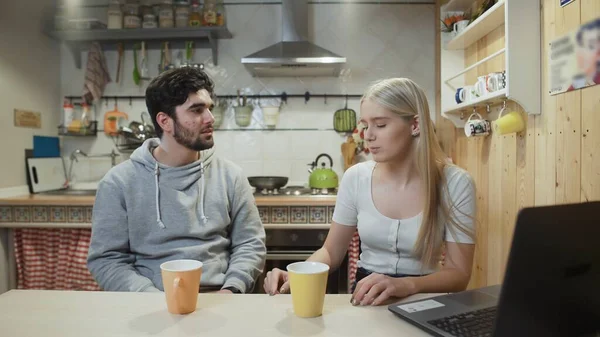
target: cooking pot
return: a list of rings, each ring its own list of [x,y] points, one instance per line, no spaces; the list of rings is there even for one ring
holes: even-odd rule
[[[319,189],[330,189],[338,187],[338,176],[334,170],[332,169],[333,165],[333,161],[331,157],[327,154],[323,153],[323,154],[318,155],[314,162],[310,163],[311,169],[309,169],[310,174],[309,179],[309,184],[310,188]],[[321,164],[322,168],[318,168],[319,160],[323,157],[329,159],[329,168],[326,168],[326,165],[323,161]]]

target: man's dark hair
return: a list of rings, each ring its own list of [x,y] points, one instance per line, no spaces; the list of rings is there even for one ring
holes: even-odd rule
[[[600,18],[596,20],[592,21],[580,26],[579,30],[576,36],[577,42],[581,47],[583,43],[582,40],[582,35],[584,31],[593,30],[600,30]]]
[[[205,72],[197,68],[187,67],[165,71],[151,81],[146,90],[145,96],[147,109],[151,117],[158,137],[162,139],[163,131],[157,122],[156,117],[159,112],[163,112],[172,118],[176,121],[175,108],[186,101],[191,93],[195,93],[200,90],[205,89],[209,92],[210,96],[214,97],[214,83]]]

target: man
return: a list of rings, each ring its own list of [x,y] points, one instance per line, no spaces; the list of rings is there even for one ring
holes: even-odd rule
[[[99,184],[93,212],[91,242],[87,266],[102,289],[110,291],[163,291],[160,266],[163,262],[176,259],[192,259],[204,262],[200,290],[241,293],[251,291],[257,278],[263,271],[266,255],[265,234],[249,183],[239,167],[228,161],[216,157],[213,152],[213,117],[209,109],[213,106],[213,83],[203,71],[191,67],[165,71],[151,82],[146,91],[146,103],[159,139],[149,139],[131,155],[130,159],[110,170]]]
[[[596,19],[581,26],[576,36],[577,44],[577,57],[578,73],[574,78],[573,83],[568,89],[568,91],[579,89],[597,84],[600,84],[600,19]]]

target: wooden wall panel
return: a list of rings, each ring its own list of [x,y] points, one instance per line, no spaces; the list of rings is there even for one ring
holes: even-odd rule
[[[462,129],[456,129],[443,120],[438,123],[440,136],[445,148],[451,148],[454,161],[469,171],[477,185],[478,219],[477,246],[470,288],[500,283],[503,277],[517,214],[522,207],[593,200],[600,200],[600,127],[600,85],[573,92],[552,96],[548,94],[547,74],[548,70],[547,58],[550,41],[577,28],[582,23],[600,17],[600,0],[578,0],[564,8],[560,6],[557,0],[539,0],[541,5],[542,82],[540,88],[542,96],[542,114],[538,116],[527,116],[521,107],[513,103],[507,103],[508,111],[516,110],[523,114],[528,128],[521,133],[503,136],[496,135],[475,139],[465,137]],[[504,29],[502,26],[465,50],[465,67],[502,48],[504,41]],[[504,69],[504,59],[503,55],[465,74],[468,84],[475,83],[477,76]],[[491,120],[497,118],[500,107],[494,106],[487,118]],[[479,109],[480,113],[485,116],[485,109]]]
[[[585,201],[600,200],[600,85],[581,90],[581,108],[582,110],[581,121],[581,200]],[[579,0],[581,8],[581,22],[584,23],[594,19],[600,17],[600,1],[596,0]]]
[[[580,194],[581,181],[580,177],[581,171],[580,165],[581,159],[581,149],[580,145],[581,141],[581,89],[563,94],[556,95],[556,107],[547,106],[548,111],[554,111],[556,115],[555,122],[556,129],[553,136],[556,138],[556,181],[555,202],[559,204],[565,203],[580,202]],[[581,11],[580,4],[580,0],[575,2],[555,12],[555,38],[568,33],[579,27],[581,23],[580,16]],[[551,138],[553,130],[549,130]]]

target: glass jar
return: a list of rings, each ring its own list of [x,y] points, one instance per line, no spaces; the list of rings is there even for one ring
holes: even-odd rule
[[[200,7],[200,4],[195,0],[192,1],[190,16],[189,14],[189,26],[194,27],[198,27],[202,25],[202,15]]]
[[[161,2],[159,14],[159,27],[162,28],[173,28],[174,26],[174,18],[173,5],[172,1],[168,0],[165,0]]]
[[[190,5],[188,0],[178,0],[176,1],[175,2],[175,26],[178,27],[186,27],[188,26],[190,11]]]
[[[153,13],[149,14],[144,15],[142,24],[142,28],[156,28],[158,27],[158,23],[156,17]]]
[[[202,18],[203,22],[202,23],[203,26],[216,26],[217,24],[216,0],[205,0],[204,5]]]
[[[107,23],[108,21],[107,28],[110,29],[123,29],[123,10],[122,12],[121,4],[119,0],[112,0],[109,4],[107,12]]]

